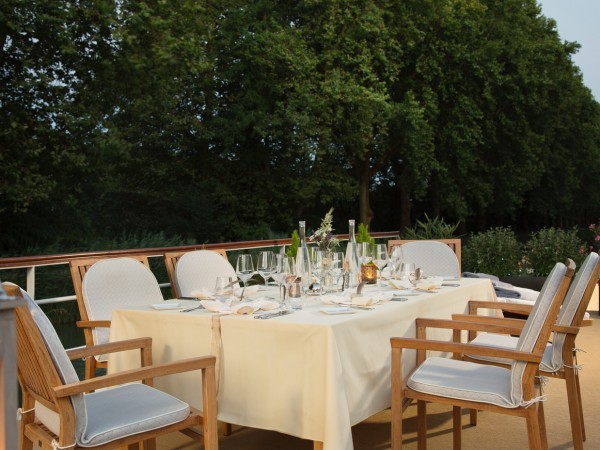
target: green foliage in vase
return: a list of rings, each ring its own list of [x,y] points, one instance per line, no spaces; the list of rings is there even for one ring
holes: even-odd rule
[[[488,273],[498,276],[514,276],[519,274],[520,268],[519,264],[522,259],[522,247],[511,228],[507,227],[496,227],[480,233],[472,234],[468,240],[462,251],[462,265],[464,271]]]
[[[362,223],[358,224],[358,229],[356,235],[356,241],[357,243],[361,243],[365,242],[370,244],[371,246],[375,245],[375,239],[370,236],[369,229],[369,225],[366,225]]]
[[[547,276],[557,262],[565,262],[567,258],[571,258],[579,267],[586,255],[586,243],[579,238],[577,229],[566,230],[550,227],[552,228],[544,228],[536,232],[532,233],[529,239],[525,245],[525,267],[526,273],[535,276]]]
[[[425,213],[425,220],[423,221],[417,220],[415,226],[411,228],[406,228],[403,233],[403,239],[442,239],[453,238],[460,222],[453,224],[446,223],[444,219],[439,217],[431,218]]]
[[[286,255],[290,257],[296,257],[298,248],[300,244],[300,239],[299,234],[297,230],[292,231],[291,242],[286,252]]]

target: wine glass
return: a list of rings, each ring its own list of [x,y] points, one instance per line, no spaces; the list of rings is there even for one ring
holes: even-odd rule
[[[391,276],[395,278],[398,274],[402,263],[403,257],[401,246],[397,245],[397,246],[392,247],[388,260],[388,267],[390,267],[392,272]]]
[[[272,251],[261,251],[258,255],[256,270],[259,274],[265,281],[265,287],[269,286],[268,285],[268,279],[272,274],[274,270],[274,256]]]
[[[357,244],[357,253],[360,266],[367,264],[372,261],[373,255],[371,251],[371,244],[368,242],[362,242]]]
[[[322,294],[323,288],[323,284],[322,280],[325,273],[325,261],[328,252],[318,250],[313,253],[313,259],[311,263],[312,274],[317,278],[320,288],[319,293]]]
[[[340,279],[343,274],[344,270],[344,260],[345,260],[343,252],[332,252],[331,255],[331,263],[330,267],[332,276],[334,280],[334,284],[337,288]]]
[[[254,272],[254,268],[252,259],[251,255],[247,254],[243,254],[238,256],[236,264],[236,273],[238,277],[243,283],[245,288],[247,285],[247,281],[253,276]]]
[[[274,257],[274,269],[272,273],[272,276],[277,283],[279,287],[279,292],[280,300],[282,300],[282,288],[284,284],[286,276],[290,273],[289,268],[289,264],[287,258],[290,258],[283,254],[275,254]],[[283,303],[283,301],[280,302]]]
[[[286,294],[289,301],[289,292],[292,286],[295,282],[298,277],[296,270],[295,260],[293,257],[283,256],[281,264],[281,272],[283,275],[283,283],[285,287],[283,303],[285,304],[286,300]],[[288,301],[288,308],[291,308],[291,303],[290,305]]]
[[[379,271],[379,275],[377,279],[377,285],[379,288],[380,284],[381,272],[384,267],[388,264],[388,259],[387,244],[376,244],[373,254],[373,263],[378,267]]]

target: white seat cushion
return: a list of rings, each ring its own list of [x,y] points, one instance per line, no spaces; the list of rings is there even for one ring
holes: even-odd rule
[[[518,341],[518,337],[507,335],[502,335],[491,333],[479,333],[476,338],[471,341],[472,344],[514,350]],[[547,372],[553,372],[559,369],[553,367],[552,359],[553,351],[552,343],[548,343],[546,346],[540,367],[541,370]],[[504,358],[496,358],[487,356],[473,355],[468,355],[470,358],[487,361],[507,364],[511,364],[513,360],[508,360]]]
[[[141,384],[129,384],[110,389],[98,391],[84,396],[88,419],[87,426],[83,435],[78,438],[78,445],[86,447],[92,447],[112,441],[116,439],[151,430],[182,421],[188,417],[190,410],[189,405],[170,395],[148,386]]]
[[[411,375],[407,382],[408,387],[416,391],[451,398],[461,399],[498,405],[502,407],[513,408],[519,406],[520,402],[513,400],[511,389],[511,371],[505,368],[440,357],[430,357]]]

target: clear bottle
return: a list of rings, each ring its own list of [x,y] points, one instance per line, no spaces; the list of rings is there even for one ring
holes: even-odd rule
[[[357,287],[360,281],[360,266],[357,251],[357,247],[355,233],[355,220],[351,219],[349,222],[349,239],[346,250],[345,261],[345,276],[347,277],[348,283],[347,287],[352,288]]]
[[[299,230],[300,244],[298,248],[296,259],[296,270],[297,274],[300,279],[300,283],[302,287],[302,291],[306,292],[311,282],[312,275],[310,258],[306,240],[306,230],[305,221],[299,221]]]

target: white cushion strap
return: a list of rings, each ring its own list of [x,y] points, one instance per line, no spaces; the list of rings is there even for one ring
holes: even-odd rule
[[[28,410],[24,411],[23,412],[22,408],[18,408],[17,411],[17,421],[19,421],[22,419],[22,415],[36,410],[34,409],[36,408],[32,408]]]
[[[55,450],[59,450],[71,448],[74,448],[76,444],[74,443],[70,445],[64,446],[60,446],[56,440],[54,438],[51,443],[52,449]]]

